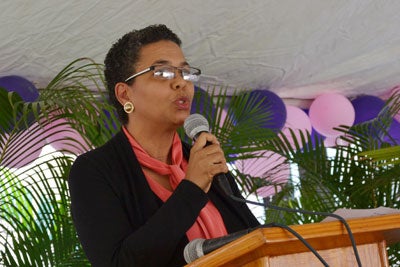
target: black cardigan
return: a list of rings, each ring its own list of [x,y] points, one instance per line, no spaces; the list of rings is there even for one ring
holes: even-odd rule
[[[93,266],[184,266],[183,250],[188,241],[185,233],[195,221],[201,210],[210,199],[220,212],[229,234],[233,232],[259,225],[258,221],[245,204],[227,198],[217,184],[213,183],[210,190],[207,194],[192,182],[185,180],[181,182],[168,200],[164,203],[153,193],[148,184],[138,161],[126,136],[121,131],[104,145],[79,156],[74,163],[71,169],[69,179],[69,188],[71,196],[71,206],[73,219],[80,241],[87,256]],[[228,174],[227,176],[235,195],[240,196],[240,192],[232,176]],[[190,148],[187,144],[183,143],[183,152],[186,159],[189,155]]]

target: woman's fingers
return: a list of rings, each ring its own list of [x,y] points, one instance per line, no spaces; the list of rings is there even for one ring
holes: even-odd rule
[[[195,142],[191,150],[190,157],[186,174],[186,179],[190,180],[196,184],[206,192],[208,191],[214,176],[220,173],[226,173],[228,170],[225,157],[223,152],[218,141],[215,136],[209,133],[202,133],[199,137]]]

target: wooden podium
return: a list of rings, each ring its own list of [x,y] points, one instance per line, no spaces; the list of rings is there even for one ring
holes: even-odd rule
[[[321,262],[300,240],[283,228],[275,227],[273,228],[260,228],[200,258],[186,266],[190,267],[197,266],[242,266],[246,267],[265,266],[271,267],[276,266],[324,266]],[[400,214],[392,214],[372,217],[352,219],[347,220],[356,242],[358,251],[363,267],[389,266],[386,246],[400,241]],[[289,227],[301,235],[321,256],[330,266],[358,266],[349,236],[343,224],[339,221],[334,221],[291,226]]]

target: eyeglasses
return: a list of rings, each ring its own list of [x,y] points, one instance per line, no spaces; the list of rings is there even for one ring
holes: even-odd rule
[[[201,73],[201,70],[197,68],[187,66],[183,67],[176,67],[168,65],[153,65],[139,72],[132,75],[125,80],[125,82],[128,82],[136,77],[151,71],[153,71],[153,76],[156,78],[168,80],[174,79],[176,76],[176,71],[178,70],[183,79],[187,81],[194,82],[198,81],[200,77]]]

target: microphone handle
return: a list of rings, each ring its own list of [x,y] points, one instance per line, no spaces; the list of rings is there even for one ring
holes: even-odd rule
[[[217,182],[226,195],[229,196],[233,195],[233,192],[227,178],[224,173],[222,173],[215,175],[214,178]],[[193,137],[193,141],[195,141],[202,132],[200,132]],[[212,144],[211,142],[207,141],[205,146]]]
[[[232,196],[233,194],[233,192],[229,183],[227,179],[227,178],[224,173],[222,173],[214,176],[214,178],[217,182],[221,188],[227,196]]]
[[[218,238],[209,239],[205,240],[202,246],[203,251],[204,255],[205,255],[229,243],[239,238],[240,237],[245,235],[255,229],[253,228],[249,228],[251,229],[247,229],[240,231]]]

